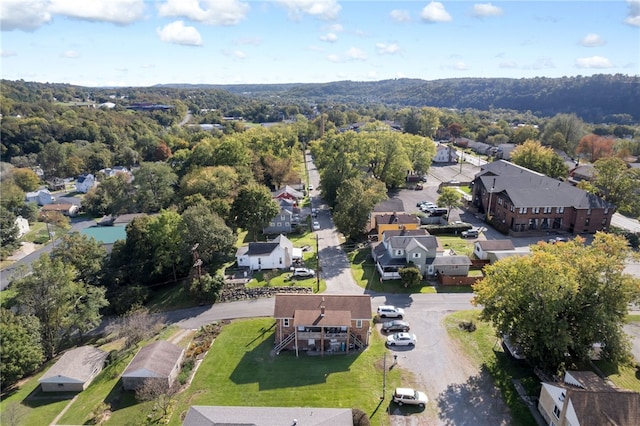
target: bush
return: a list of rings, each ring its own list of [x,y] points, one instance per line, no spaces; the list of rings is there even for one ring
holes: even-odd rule
[[[355,408],[353,410],[352,408],[352,413],[353,425],[356,426],[370,426],[370,420],[367,414],[362,410]]]
[[[474,322],[472,321],[463,321],[458,325],[460,329],[468,332],[472,332],[476,330],[476,326]]]

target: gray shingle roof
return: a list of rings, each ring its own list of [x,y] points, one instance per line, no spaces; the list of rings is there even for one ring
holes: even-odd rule
[[[439,256],[435,258],[432,264],[435,266],[442,266],[447,265],[454,266],[452,265],[463,266],[470,266],[472,263],[468,256],[462,255],[456,255],[452,256]]]
[[[417,242],[429,251],[436,250],[438,246],[438,242],[436,236],[427,235],[425,236],[395,236],[390,238],[386,240],[388,245],[394,250],[399,249],[406,250],[409,245],[414,241]]]
[[[515,246],[513,244],[511,240],[504,239],[500,240],[480,240],[475,242],[482,250],[486,251],[511,250],[515,250]]]
[[[396,223],[401,224],[405,224],[418,223],[419,221],[416,216],[403,213],[393,214],[376,216],[376,224],[392,224]]]
[[[502,160],[484,165],[476,179],[480,180],[483,186],[489,190],[493,188],[493,194],[502,193],[509,198],[516,208],[525,207],[572,207],[580,209],[595,208],[612,208],[613,205],[596,196],[569,184]]]
[[[140,377],[137,373],[142,370],[148,371],[158,377],[169,377],[174,368],[182,356],[183,349],[169,342],[160,340],[150,344],[142,348],[134,357],[122,375],[124,377],[130,376],[133,377]]]
[[[96,368],[102,368],[107,357],[108,353],[92,346],[83,346],[65,352],[61,357],[39,380],[39,382],[51,382],[55,383],[59,378],[66,378],[83,383],[92,377],[93,373]]]
[[[296,419],[299,426],[353,426],[352,412],[351,408],[323,408],[301,407],[244,407],[222,406],[190,406],[182,426],[246,426],[250,425],[261,426],[273,426],[292,425]]]
[[[404,212],[404,202],[400,199],[392,198],[380,202],[373,207],[373,212]]]

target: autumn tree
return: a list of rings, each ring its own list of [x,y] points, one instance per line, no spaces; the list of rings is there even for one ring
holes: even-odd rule
[[[160,315],[154,315],[149,312],[148,308],[137,305],[135,305],[123,315],[118,318],[107,326],[107,333],[112,335],[116,338],[124,338],[124,344],[125,348],[130,348],[144,340],[150,338],[161,330],[164,326],[164,318]]]
[[[271,193],[265,186],[253,183],[242,187],[232,205],[231,213],[234,223],[238,226],[249,231],[255,239],[258,233],[279,211],[279,205],[272,197]]]
[[[511,161],[516,164],[529,169],[546,175],[553,178],[564,177],[568,174],[568,168],[563,161],[551,148],[542,146],[538,141],[529,140],[518,146],[512,152],[511,157]]]
[[[160,418],[167,416],[168,413],[178,389],[176,386],[169,386],[165,381],[154,378],[148,378],[143,381],[141,385],[137,388],[135,392],[137,400],[143,402],[150,401],[154,402],[152,408],[154,412],[158,412]]]
[[[17,168],[12,171],[12,178],[16,185],[26,192],[35,191],[39,187],[40,183],[40,179],[34,171],[28,168]]]
[[[579,142],[576,153],[586,155],[590,162],[594,162],[602,158],[614,156],[614,144],[615,140],[613,138],[600,136],[591,133],[582,137]]]
[[[114,176],[102,180],[98,186],[89,190],[82,202],[83,206],[88,213],[97,216],[108,214],[117,215],[125,213],[130,213],[135,211],[135,203],[133,202],[135,189],[129,180],[129,176],[124,173],[119,173]]]
[[[508,257],[485,267],[485,278],[474,286],[474,303],[483,307],[481,317],[492,322],[499,336],[509,335],[512,342],[521,348],[527,358],[535,365],[555,374],[589,360],[589,353],[594,343],[602,343],[602,359],[615,363],[622,363],[630,360],[629,341],[623,330],[629,303],[637,301],[640,294],[640,280],[624,273],[624,266],[630,249],[625,238],[598,232],[589,246],[579,237],[567,243],[550,244],[542,243],[533,247],[530,255],[523,257]]]
[[[513,133],[511,140],[515,144],[522,144],[528,140],[538,140],[539,134],[540,134],[539,130],[535,127],[530,125],[525,125],[523,126],[519,126]]]
[[[201,203],[188,207],[182,214],[182,219],[180,227],[183,243],[185,246],[185,251],[191,251],[194,246],[198,244],[197,254],[205,266],[215,265],[223,261],[233,248],[235,243],[235,238],[231,229],[226,225],[225,221],[206,204]]]
[[[338,190],[334,218],[334,222],[339,231],[344,234],[347,238],[354,240],[361,238],[365,231],[368,223],[370,214],[376,204],[381,201],[387,198],[385,185],[374,178],[369,178],[362,180],[359,178],[351,178],[343,183]]]

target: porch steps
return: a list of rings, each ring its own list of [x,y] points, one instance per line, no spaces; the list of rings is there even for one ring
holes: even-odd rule
[[[285,347],[291,342],[295,339],[296,335],[297,334],[293,333],[289,335],[272,349],[271,354],[274,355],[279,355],[281,349]]]
[[[366,346],[365,345],[362,341],[358,339],[354,333],[350,332],[350,338],[354,345],[357,349],[362,349]]]

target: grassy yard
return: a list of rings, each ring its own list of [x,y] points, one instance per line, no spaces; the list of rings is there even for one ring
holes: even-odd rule
[[[296,357],[292,352],[283,352],[278,356],[273,357],[269,354],[273,344],[273,319],[252,319],[235,321],[225,327],[200,366],[190,387],[179,395],[170,425],[181,425],[181,418],[191,405],[284,406],[334,407],[341,408],[360,408],[369,415],[373,425],[389,425],[386,413],[392,389],[402,383],[410,387],[413,380],[409,374],[398,368],[390,369],[386,375],[386,399],[381,402],[383,373],[382,362],[386,352],[381,337],[374,331],[370,347],[362,353],[319,357],[303,355]],[[387,356],[387,370],[393,361]]]

